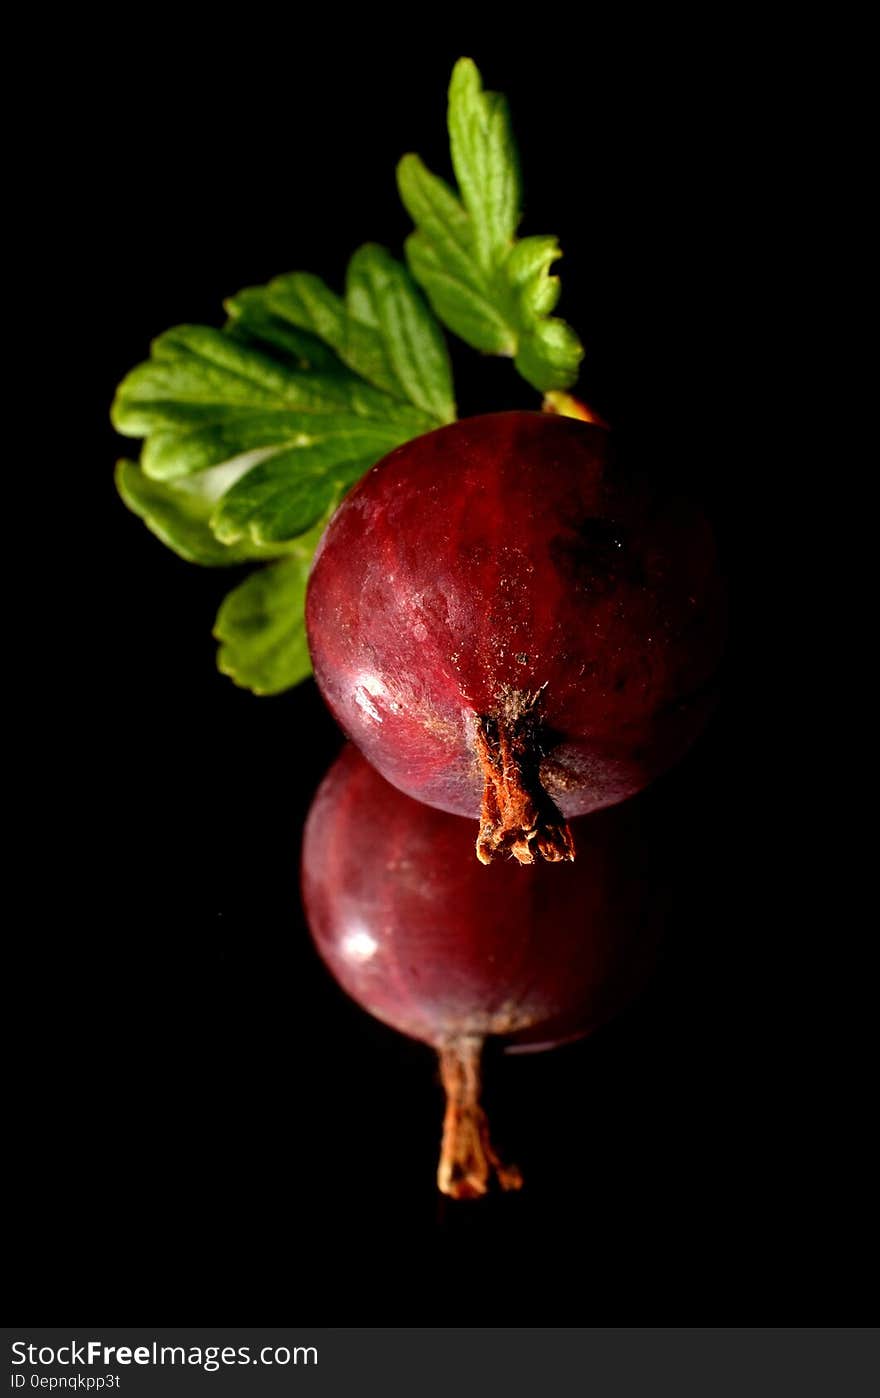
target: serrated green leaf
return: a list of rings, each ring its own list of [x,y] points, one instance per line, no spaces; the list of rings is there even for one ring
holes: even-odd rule
[[[397,168],[400,196],[416,227],[406,242],[407,263],[440,320],[470,345],[483,352],[513,357],[519,373],[540,390],[569,388],[575,381],[583,351],[575,333],[563,320],[547,319],[559,299],[560,285],[549,269],[561,255],[556,238],[535,235],[516,241],[521,199],[519,161],[506,103],[500,95],[484,91],[478,70],[470,59],[458,60],[449,88],[448,123],[452,161],[461,197],[425,167],[417,155],[405,155]]]
[[[517,338],[508,321],[493,302],[491,289],[475,290],[471,282],[460,278],[449,266],[435,245],[427,240],[420,231],[410,235],[405,244],[407,259],[415,277],[423,287],[436,314],[451,330],[472,347],[485,353],[512,357],[516,352]]]
[[[557,389],[560,384],[571,384],[575,382],[583,353],[582,347],[574,331],[563,320],[552,318],[537,323],[532,331],[523,336],[515,361],[516,367],[525,379],[542,392]]]
[[[472,223],[455,194],[445,182],[429,171],[417,155],[410,153],[401,158],[397,171],[398,186],[402,201],[417,227],[421,229],[425,245],[431,247],[451,276],[479,291],[484,287],[485,281],[475,261]]]
[[[448,122],[452,162],[464,206],[472,221],[474,249],[478,263],[488,274],[504,258],[511,246],[520,217],[521,190],[518,153],[512,130],[506,101],[502,95],[483,90],[480,74],[472,60],[462,57],[455,66],[449,88]]]
[[[378,245],[365,245],[355,253],[349,264],[346,287],[346,302],[349,315],[376,331],[385,347],[392,374],[398,386],[398,394],[442,424],[455,419],[455,406],[449,357],[441,331],[407,270]]]
[[[305,330],[320,336],[335,352],[341,362],[367,382],[402,403],[408,403],[428,416],[434,426],[453,420],[455,415],[450,364],[441,332],[405,268],[377,245],[365,245],[354,254],[348,268],[345,300],[337,296],[318,278],[301,272],[275,279],[268,287],[269,304],[276,315]]]
[[[298,683],[312,672],[306,638],[303,610],[310,558],[292,557],[253,573],[223,600],[215,622],[214,635],[221,642],[217,658],[218,668],[241,686],[263,695],[276,694]]]
[[[252,538],[245,538],[229,547],[215,537],[208,522],[214,506],[210,499],[195,493],[175,488],[149,479],[133,461],[120,460],[117,465],[115,478],[118,491],[126,506],[141,519],[156,536],[184,560],[206,566],[229,566],[246,561],[276,556],[282,549],[255,543]]]
[[[285,478],[313,471],[319,462],[322,478],[333,467],[333,450],[340,467],[335,479],[351,483],[351,460],[363,461],[365,469],[397,444],[428,431],[454,416],[449,363],[442,334],[406,270],[379,247],[367,246],[354,256],[349,271],[349,293],[355,313],[317,278],[299,273],[277,279],[266,288],[248,288],[229,302],[230,322],[226,332],[199,326],[180,326],[154,341],[150,360],[136,367],[119,387],[112,410],[114,425],[125,435],[147,437],[141,455],[142,471],[157,480],[176,481],[248,455],[251,468],[280,455]],[[321,508],[330,485],[322,479],[317,496],[306,479],[292,494]],[[283,507],[284,518],[299,518],[301,511]],[[258,528],[271,529],[264,511]],[[278,526],[270,530],[273,541],[280,538]],[[259,334],[270,336],[269,353]],[[228,528],[231,521],[219,512],[217,517]],[[291,453],[302,450],[298,466]]]
[[[518,241],[509,254],[504,267],[505,277],[515,295],[521,317],[525,320],[531,317],[538,319],[549,314],[555,307],[560,295],[560,279],[549,275],[549,269],[562,255],[556,238],[551,236],[531,236]]]
[[[118,388],[112,411],[113,424],[123,435],[134,436],[168,433],[180,440],[185,451],[187,437],[215,428],[222,436],[213,451],[177,468],[161,467],[163,476],[184,474],[227,458],[231,454],[272,443],[283,444],[309,430],[313,417],[346,414],[385,423],[390,417],[417,434],[437,424],[424,413],[406,403],[399,403],[347,373],[341,375],[287,371],[263,354],[219,331],[199,326],[181,326],[159,338],[152,346],[152,358],[131,371]],[[144,464],[148,472],[157,453],[148,451]]]
[[[409,421],[396,421],[391,418],[370,420],[341,412],[305,414],[285,413],[238,416],[231,422],[196,427],[184,433],[153,433],[142,453],[142,468],[154,478],[168,480],[226,462],[235,454],[246,452],[252,455],[254,463],[277,453],[300,449],[306,452],[312,447],[337,440],[342,444],[355,437],[365,444],[365,450],[375,448],[374,461],[401,441],[417,435]],[[302,457],[304,469],[308,467],[309,456]]]
[[[376,459],[376,451],[365,451],[354,438],[346,447],[350,455],[341,455],[342,447],[335,441],[299,451],[283,452],[259,464],[227,492],[214,511],[210,524],[219,539],[231,544],[248,537],[261,544],[267,545],[293,539],[312,527],[339,499],[343,490],[361,477]]]
[[[268,286],[270,306],[276,313],[292,323],[317,335],[329,345],[344,364],[367,382],[393,397],[399,397],[399,386],[393,373],[384,344],[374,328],[364,325],[349,314],[344,301],[318,277],[307,273],[296,272],[274,279]]]
[[[311,371],[333,375],[344,374],[344,368],[335,353],[315,336],[294,326],[271,309],[268,286],[245,287],[223,303],[229,318],[224,330],[235,339],[280,359],[285,367],[298,372]]]
[[[217,417],[231,419],[239,412],[265,410],[287,402],[285,394],[290,376],[268,358],[214,329],[196,326],[180,326],[153,341],[150,359],[134,368],[119,385],[111,411],[112,424],[122,435],[139,438],[164,427],[188,426],[204,419],[207,407],[216,406]]]
[[[346,489],[392,448],[454,419],[451,373],[443,334],[406,268],[378,246],[366,245],[351,259],[344,301],[317,278],[301,273],[281,277],[264,287],[247,287],[227,302],[228,321],[223,330],[194,325],[177,326],[152,342],[150,359],[132,370],[118,387],[112,410],[113,425],[125,436],[145,438],[140,464],[120,463],[117,479],[122,499],[170,547],[189,561],[217,565],[290,556],[307,569],[321,530]],[[221,610],[221,667],[259,692],[276,692],[308,674],[301,619],[302,593],[296,570],[268,571],[235,590]],[[281,628],[278,598],[283,595],[293,610]]]

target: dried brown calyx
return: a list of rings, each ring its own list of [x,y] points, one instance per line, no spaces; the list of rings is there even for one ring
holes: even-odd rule
[[[479,860],[486,865],[498,854],[511,854],[521,865],[533,864],[538,856],[550,862],[575,859],[575,849],[570,829],[563,816],[542,785],[539,774],[540,752],[539,742],[541,689],[531,693],[506,689],[502,695],[498,711],[490,715],[476,715],[475,745],[484,780],[480,825],[476,848]]]
[[[438,1049],[442,1082],[446,1095],[446,1103],[441,1154],[437,1178],[439,1190],[456,1199],[481,1197],[488,1192],[494,1177],[502,1191],[516,1190],[522,1186],[522,1177],[517,1167],[504,1165],[493,1148],[490,1138],[487,1118],[479,1100],[481,1087],[480,1060],[483,1040],[476,1036],[461,1036]]]

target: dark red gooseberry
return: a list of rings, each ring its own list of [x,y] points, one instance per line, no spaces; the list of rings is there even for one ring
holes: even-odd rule
[[[715,548],[708,524],[693,506],[627,480],[613,462],[610,433],[596,425],[544,413],[511,412],[462,420],[399,447],[372,469],[343,502],[319,545],[306,599],[308,635],[318,686],[344,730],[388,780],[411,796],[449,812],[481,819],[477,850],[484,863],[500,850],[530,864],[537,853],[552,861],[574,857],[566,820],[628,798],[678,758],[702,728],[709,709],[722,636],[722,604]]]
[[[472,858],[470,823],[410,799],[387,784],[351,745],[332,768],[315,797],[306,826],[302,871],[304,903],[315,946],[340,985],[371,1015],[438,1050],[447,1106],[438,1183],[443,1192],[462,1198],[485,1193],[493,1171],[505,1188],[517,1186],[519,1174],[499,1164],[479,1101],[481,1048],[487,1035],[502,1036],[511,1047],[548,1047],[591,1031],[629,1001],[650,974],[658,939],[659,909],[639,830],[639,812],[633,803],[577,821],[579,861],[553,871],[541,862],[525,869],[484,868]]]

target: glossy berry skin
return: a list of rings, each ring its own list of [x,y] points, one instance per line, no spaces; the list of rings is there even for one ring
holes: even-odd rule
[[[411,800],[386,783],[353,747],[348,745],[325,779],[313,801],[304,836],[302,882],[304,903],[315,946],[337,981],[365,1010],[401,1032],[438,1048],[500,1034],[513,1046],[547,1047],[590,1031],[627,1003],[646,981],[655,960],[661,905],[635,803],[589,817],[578,823],[579,860],[554,869],[541,862],[526,868],[481,865],[473,858],[471,823]]]
[[[722,601],[715,548],[708,524],[694,507],[625,480],[614,465],[610,434],[601,427],[546,413],[511,412],[462,420],[400,447],[373,468],[343,502],[319,545],[307,595],[307,626],[316,679],[336,719],[383,776],[407,794],[450,813],[486,819],[487,751],[500,772],[499,744],[505,732],[519,734],[538,783],[565,818],[581,815],[629,797],[678,758],[702,728],[710,708],[722,637]],[[504,829],[486,848],[528,856],[534,830],[522,838]],[[548,858],[571,857],[564,842]]]

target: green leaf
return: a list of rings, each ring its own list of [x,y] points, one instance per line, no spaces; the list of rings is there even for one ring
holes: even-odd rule
[[[281,550],[255,543],[252,538],[244,538],[233,546],[221,543],[214,535],[208,523],[214,503],[203,495],[173,487],[150,479],[132,461],[120,460],[117,465],[115,478],[118,491],[124,502],[162,542],[187,561],[207,566],[227,566],[258,558],[266,558],[277,554]]]
[[[394,397],[400,397],[398,384],[392,372],[385,347],[379,335],[370,327],[363,325],[348,313],[345,302],[318,277],[308,273],[296,272],[274,279],[269,285],[269,304],[274,312],[291,323],[317,335],[333,349],[342,363],[367,382]]]
[[[486,353],[511,356],[523,377],[541,391],[569,388],[575,381],[584,351],[574,331],[562,320],[549,317],[559,298],[559,281],[549,269],[562,256],[556,238],[539,236],[515,240],[522,205],[518,154],[504,97],[484,90],[478,70],[469,58],[456,63],[449,89],[448,123],[451,155],[460,197],[411,153],[403,157],[398,167],[398,192],[416,227],[406,242],[407,263],[440,320],[467,343]]]
[[[214,635],[221,642],[217,659],[219,669],[240,685],[262,695],[275,694],[298,683],[312,672],[305,633],[303,609],[310,559],[296,556],[282,561],[255,572],[228,594],[221,605],[215,622]]]
[[[346,301],[349,314],[361,323],[371,326],[385,345],[392,374],[402,396],[441,423],[451,422],[456,416],[450,363],[442,332],[406,269],[378,245],[366,245],[356,252],[349,265],[346,288]]]
[[[530,317],[537,319],[548,314],[555,308],[560,292],[559,278],[549,276],[549,268],[562,256],[557,240],[549,236],[532,236],[519,240],[510,251],[505,264],[505,276],[515,297],[520,314],[524,320]]]
[[[213,328],[183,325],[164,333],[151,344],[151,358],[131,371],[119,386],[111,412],[112,424],[123,436],[142,437],[160,428],[181,427],[203,420],[213,407],[220,417],[232,418],[236,412],[266,409],[291,403],[291,380],[295,389],[300,380],[287,372],[265,355]]]
[[[439,423],[410,404],[398,402],[349,374],[291,372],[269,357],[221,331],[199,326],[181,326],[160,336],[153,344],[151,359],[133,369],[118,388],[112,411],[113,426],[125,436],[147,436],[141,463],[145,471],[157,479],[172,479],[219,464],[257,448],[281,450],[296,446],[310,446],[335,431],[349,431],[370,422],[381,443],[422,434]]]
[[[232,592],[220,612],[221,668],[259,692],[275,692],[309,673],[301,620],[303,579],[319,535],[344,491],[394,447],[455,418],[449,355],[439,326],[407,269],[377,245],[365,245],[350,260],[343,300],[316,277],[294,272],[261,287],[247,287],[226,302],[228,321],[223,329],[182,324],[153,341],[150,358],[132,370],[118,387],[112,410],[113,425],[125,436],[144,439],[140,463],[120,462],[116,479],[121,498],[161,540],[189,561],[216,566],[288,556],[299,568],[270,568]]]
[[[493,293],[488,286],[475,288],[470,281],[454,274],[436,244],[429,242],[419,231],[407,238],[405,250],[413,274],[423,287],[437,316],[456,334],[474,348],[489,354],[514,357],[519,339],[509,319],[493,301]]]
[[[523,336],[514,363],[524,378],[543,393],[558,388],[560,384],[570,385],[575,382],[583,353],[582,347],[574,331],[563,320],[552,318],[538,323],[531,332]]]
[[[133,369],[118,388],[112,411],[114,425],[123,435],[147,438],[140,458],[143,471],[157,480],[174,480],[260,450],[265,457],[338,441],[341,461],[351,460],[350,440],[360,434],[359,455],[375,451],[374,460],[402,440],[418,436],[454,418],[451,373],[442,333],[406,270],[381,248],[369,245],[357,252],[350,263],[346,303],[315,278],[301,272],[277,279],[265,288],[248,288],[228,302],[230,320],[225,331],[199,326],[181,326],[160,336],[152,345],[151,359]]]
[[[480,74],[472,60],[463,57],[455,66],[449,89],[448,124],[452,162],[464,206],[472,221],[474,253],[480,266],[488,273],[502,260],[510,248],[520,219],[521,189],[518,152],[512,132],[506,100],[502,95],[483,90]]]
[[[298,329],[271,309],[269,288],[265,285],[243,289],[224,303],[229,319],[225,328],[235,338],[278,359],[291,370],[340,373],[342,365],[335,353],[315,336]]]
[[[275,314],[303,330],[320,336],[335,352],[341,362],[362,379],[402,403],[408,403],[426,415],[435,427],[455,419],[450,363],[442,333],[406,269],[377,245],[366,245],[356,252],[349,263],[344,302],[318,278],[301,272],[279,277],[268,285],[269,305]]]
[[[424,236],[424,243],[433,248],[440,264],[447,268],[450,276],[478,291],[484,284],[484,279],[474,260],[472,224],[456,195],[444,181],[429,171],[418,155],[410,153],[401,158],[397,171],[398,187],[405,207]]]
[[[261,545],[270,545],[295,538],[310,528],[337,503],[344,489],[359,479],[376,460],[377,452],[360,450],[355,440],[348,447],[352,455],[340,458],[337,444],[319,445],[306,451],[281,453],[258,465],[231,488],[215,509],[210,523],[218,538],[229,544],[249,539]]]

